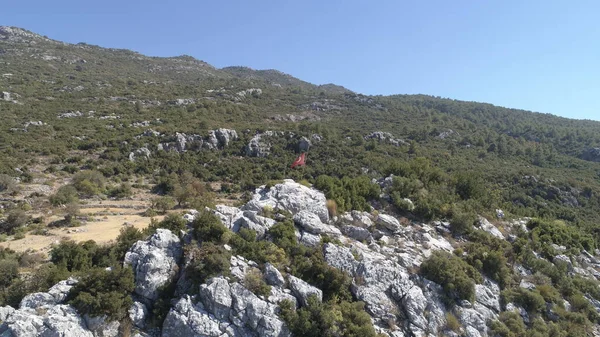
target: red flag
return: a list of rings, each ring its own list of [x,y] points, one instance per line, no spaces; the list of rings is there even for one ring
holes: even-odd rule
[[[306,153],[302,153],[293,163],[291,166],[291,168],[295,168],[297,166],[304,166],[305,164],[306,157]]]

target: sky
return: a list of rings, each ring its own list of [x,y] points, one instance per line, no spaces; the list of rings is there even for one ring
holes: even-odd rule
[[[218,67],[240,65],[258,69],[276,69],[315,84],[334,83],[360,93],[372,95],[407,94],[425,94],[463,100],[485,102],[502,106],[553,114],[571,118],[600,120],[600,25],[597,18],[600,11],[600,2],[593,0],[564,1],[552,0],[508,0],[498,1],[458,0],[405,1],[399,0],[306,0],[302,1],[274,0],[169,1],[133,0],[75,1],[19,0],[1,8],[0,25],[18,26],[57,40],[73,43],[84,42],[105,47],[130,49],[151,56],[190,55]]]

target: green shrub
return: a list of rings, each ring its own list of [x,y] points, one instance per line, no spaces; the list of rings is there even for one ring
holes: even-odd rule
[[[173,209],[175,205],[175,201],[172,197],[166,196],[162,196],[164,197],[159,197],[152,200],[152,204],[151,208],[156,210],[162,214],[164,214],[169,210]]]
[[[341,179],[329,176],[321,175],[316,180],[314,186],[325,193],[327,199],[332,199],[336,202],[338,211],[342,212],[350,210],[371,210],[367,201],[373,199],[377,199],[381,193],[379,185],[372,183],[368,177],[364,176],[360,176],[355,178],[345,177]]]
[[[88,170],[79,172],[72,177],[72,183],[76,190],[83,195],[88,197],[99,194],[104,192],[105,178],[100,172],[96,171],[89,171]]]
[[[126,317],[128,310],[133,303],[130,294],[135,288],[133,272],[130,268],[114,267],[109,271],[102,268],[96,268],[87,272],[74,287],[68,295],[67,302],[72,305],[82,314],[87,314],[91,316],[101,316],[105,315],[114,320],[119,320]]]
[[[108,194],[109,197],[120,199],[131,197],[133,193],[131,186],[129,183],[125,182],[114,188],[109,189]]]
[[[506,290],[502,291],[501,295],[504,303],[509,303],[511,302],[521,306],[530,313],[537,313],[541,311],[545,308],[546,303],[544,299],[536,289],[532,290],[523,289],[525,288],[520,288]]]
[[[271,286],[267,285],[262,274],[259,270],[255,268],[246,273],[245,277],[244,282],[245,287],[257,295],[267,297],[271,294]]]
[[[473,226],[476,220],[476,215],[471,212],[459,210],[458,208],[454,208],[452,212],[452,218],[450,222],[450,229],[454,234],[459,235],[466,234],[473,230]]]
[[[191,263],[187,269],[187,274],[194,284],[202,284],[208,279],[215,276],[222,275],[228,276],[230,272],[230,260],[231,254],[221,246],[218,246],[210,242],[204,242],[200,248],[196,248],[188,255],[192,257]]]
[[[504,337],[519,337],[526,336],[526,328],[521,317],[518,313],[512,312],[501,312],[499,316],[499,320],[491,322],[490,329],[493,335]]]
[[[285,300],[280,303],[281,310],[280,315],[287,325],[294,336],[313,337],[331,336],[350,337],[376,337],[378,336],[373,327],[371,318],[364,310],[364,303],[360,302],[349,302],[345,301],[320,303],[314,295],[308,298],[308,306],[294,310],[292,302]]]
[[[168,229],[176,235],[180,235],[181,231],[185,231],[187,228],[187,221],[183,218],[181,214],[175,213],[170,213],[172,214],[167,214],[163,220],[159,222],[153,220],[150,224],[145,231],[148,235],[155,233],[157,228],[161,228]]]
[[[55,206],[64,205],[72,203],[75,203],[79,201],[77,190],[71,185],[66,185],[59,188],[56,193],[49,198],[50,202]]]
[[[16,191],[17,189],[17,184],[15,180],[10,176],[5,174],[0,174],[0,193],[4,192],[8,193],[12,193]]]
[[[421,264],[420,273],[424,277],[441,285],[449,298],[458,299],[465,299],[473,302],[475,295],[475,282],[480,283],[484,281],[478,271],[460,258],[449,253],[440,251],[436,251],[426,260]]]
[[[132,226],[126,226],[120,229],[119,236],[115,239],[115,244],[112,248],[112,253],[117,261],[121,261],[125,258],[126,253],[131,247],[134,244],[138,241],[143,240],[146,236],[143,232],[136,228]]]
[[[460,333],[461,328],[461,324],[460,323],[454,314],[450,312],[447,312],[445,316],[446,320],[446,328],[457,333]]]
[[[0,273],[0,288],[4,288],[10,285],[13,280],[19,277],[19,264],[16,260],[8,259],[0,260],[0,269],[3,273]]]
[[[0,232],[5,233],[10,235],[14,234],[17,229],[26,225],[29,220],[29,218],[23,210],[18,209],[14,209],[8,213],[7,217],[5,221],[0,221]]]
[[[219,218],[211,212],[206,210],[204,210],[197,214],[192,224],[193,232],[196,239],[201,242],[208,242],[221,243],[223,240],[224,234],[229,231],[221,222]]]

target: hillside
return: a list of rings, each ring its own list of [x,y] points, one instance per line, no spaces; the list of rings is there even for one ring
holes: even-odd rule
[[[56,41],[19,28],[0,26],[0,248],[0,262],[8,273],[0,279],[0,334],[19,335],[19,320],[63,319],[76,325],[73,335],[126,335],[131,330],[144,335],[253,336],[321,335],[342,336],[575,336],[598,335],[600,302],[600,230],[600,122],[567,119],[551,115],[423,95],[366,96],[333,84],[315,85],[274,70],[255,70],[245,67],[218,68],[189,56],[151,58],[132,51]],[[38,298],[57,295],[47,288],[70,277],[63,297],[44,302]],[[107,287],[92,282],[113,272],[120,281]],[[307,165],[296,170],[289,166],[301,152],[307,152]],[[57,326],[34,330],[39,334],[60,331],[66,327]],[[145,256],[154,249],[162,261]],[[44,307],[49,313],[27,311]],[[306,323],[319,320],[318,327]]]

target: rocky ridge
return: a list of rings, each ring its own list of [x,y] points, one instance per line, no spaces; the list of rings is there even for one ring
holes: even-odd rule
[[[325,235],[334,240],[323,245],[323,254],[328,264],[348,274],[353,279],[352,294],[364,303],[377,331],[387,336],[436,336],[440,335],[486,337],[489,322],[497,319],[502,311],[514,311],[526,318],[528,312],[513,303],[501,304],[499,284],[487,278],[475,287],[474,302],[463,300],[453,307],[446,306],[441,286],[416,274],[415,269],[436,250],[454,251],[443,223],[426,224],[402,221],[390,214],[353,211],[330,218],[323,193],[290,180],[285,180],[276,186],[258,188],[250,201],[240,208],[221,205],[212,210],[228,228],[236,232],[243,228],[255,230],[261,238],[276,221],[263,215],[265,209],[290,213],[296,225],[296,234],[303,244],[317,245]],[[199,285],[197,296],[181,295],[173,299],[172,306],[160,330],[160,336],[290,336],[290,332],[278,315],[280,302],[285,299],[302,306],[307,305],[308,297],[312,295],[322,298],[322,291],[300,279],[281,271],[268,263],[261,267],[264,279],[271,287],[269,296],[256,295],[243,284],[248,271],[262,266],[241,256],[231,256],[231,277],[216,276]],[[40,335],[47,336],[117,336],[119,322],[107,322],[105,318],[80,316],[72,306],[63,303],[67,293],[78,280],[70,279],[58,283],[46,292],[31,294],[23,299],[18,309],[7,307],[0,308],[0,336]],[[167,229],[160,229],[147,240],[136,242],[127,253],[124,264],[134,270],[136,284],[133,304],[129,311],[129,318],[141,332],[147,325],[149,310],[157,296],[157,289],[168,282],[186,278],[181,272],[184,241]],[[600,267],[600,258],[586,252],[573,260],[564,255],[557,255],[554,263],[568,263],[570,272],[600,278],[595,268]],[[491,222],[481,218],[480,228],[500,238],[505,237]],[[448,330],[447,313],[452,313],[461,325],[460,332]],[[192,210],[183,216],[188,221],[192,222],[199,212]],[[521,287],[536,287],[522,280]]]

